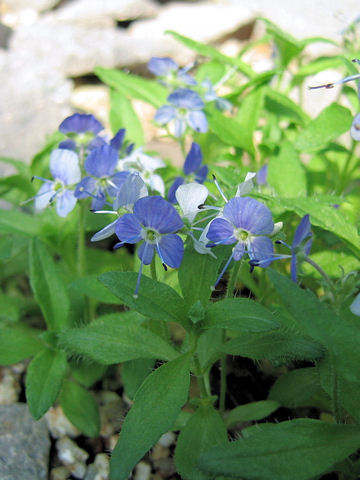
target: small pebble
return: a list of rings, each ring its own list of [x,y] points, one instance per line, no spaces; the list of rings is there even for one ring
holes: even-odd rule
[[[134,478],[134,480],[149,480],[150,478],[151,470],[151,466],[147,463],[142,461],[137,464],[137,465],[135,469]]]

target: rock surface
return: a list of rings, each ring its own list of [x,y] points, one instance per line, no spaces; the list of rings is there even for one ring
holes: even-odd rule
[[[31,416],[26,405],[21,403],[10,405],[0,405],[0,476],[1,480],[23,480],[27,479],[46,480],[48,477],[48,463],[50,444],[49,436],[45,420],[35,421]]]

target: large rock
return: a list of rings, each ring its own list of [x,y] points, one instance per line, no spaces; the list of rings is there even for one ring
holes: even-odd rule
[[[48,462],[50,446],[50,442],[47,428],[45,420],[36,421],[31,417],[25,404],[0,405],[0,476],[1,480],[44,480],[48,479]]]

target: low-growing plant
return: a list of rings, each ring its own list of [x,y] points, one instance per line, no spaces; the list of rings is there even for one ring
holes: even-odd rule
[[[310,480],[329,472],[338,472],[338,479],[356,479],[360,473],[360,462],[356,453],[360,446],[360,284],[359,199],[360,163],[356,148],[359,135],[358,96],[350,82],[359,79],[348,36],[341,55],[310,59],[305,52],[308,44],[331,41],[321,38],[298,40],[264,19],[267,35],[258,42],[270,43],[277,54],[273,69],[258,73],[242,59],[252,42],[234,58],[174,32],[167,33],[198,54],[198,61],[183,68],[169,58],[151,58],[148,67],[154,79],[100,67],[94,72],[110,89],[110,122],[113,137],[105,135],[103,125],[91,114],[77,113],[67,118],[29,165],[7,157],[0,160],[13,166],[17,173],[0,180],[1,197],[9,207],[0,211],[1,302],[0,362],[5,366],[31,357],[26,376],[26,396],[31,414],[38,420],[57,401],[70,421],[86,436],[98,436],[100,425],[98,406],[89,388],[107,375],[108,366],[121,363],[123,388],[133,404],[125,418],[111,460],[111,479],[126,480],[134,467],[166,431],[179,431],[174,457],[177,471],[186,480],[232,477],[253,480]],[[251,359],[273,384],[260,400],[228,408],[228,368],[235,356]],[[145,148],[142,121],[132,106],[133,98],[154,106],[154,121],[178,147],[184,160],[182,169]],[[326,95],[326,91],[304,90],[304,79],[328,68],[342,69],[345,79],[324,86],[339,88],[339,98],[313,118],[301,107],[304,96]],[[274,422],[277,410],[286,407],[289,420]]]

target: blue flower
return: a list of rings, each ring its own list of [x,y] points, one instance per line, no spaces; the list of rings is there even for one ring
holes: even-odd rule
[[[297,276],[298,266],[310,252],[312,244],[312,234],[309,216],[307,213],[301,220],[295,232],[293,242],[291,246],[281,240],[277,240],[275,243],[281,244],[290,249],[292,255],[281,254],[277,254],[264,260],[267,263],[280,259],[289,258],[291,259],[291,278],[295,283],[297,280]],[[249,263],[254,266],[262,266],[263,260],[254,259]]]
[[[76,198],[84,198],[89,196],[93,197],[92,208],[97,210],[102,208],[106,201],[106,192],[112,197],[116,196],[118,189],[130,172],[119,172],[115,173],[115,169],[118,161],[118,151],[108,145],[104,145],[91,150],[85,161],[84,168],[91,176],[85,176],[76,187],[75,194]]]
[[[102,124],[91,114],[84,114],[76,113],[63,120],[59,127],[59,131],[67,135],[72,134],[80,134],[91,133],[95,135],[100,132],[104,128]]]
[[[120,214],[127,213],[132,213],[134,205],[137,200],[148,195],[148,191],[144,182],[137,171],[129,174],[121,186],[119,187],[117,195],[113,203],[113,210],[96,211],[93,213],[104,213],[116,215],[118,218],[92,236],[91,241],[98,241],[107,238],[115,233],[115,226]]]
[[[176,85],[180,84],[191,85],[196,85],[197,83],[195,79],[190,75],[186,72],[193,66],[191,65],[180,69],[177,63],[172,59],[168,57],[152,57],[148,63],[148,68],[150,72],[157,76],[161,78],[161,83],[168,85]]]
[[[176,210],[171,204],[159,196],[153,196],[140,198],[134,205],[134,210],[132,214],[125,214],[116,222],[115,229],[115,233],[121,241],[114,248],[120,248],[127,243],[134,244],[142,242],[138,250],[138,256],[141,260],[141,264],[135,294],[136,296],[138,292],[143,265],[149,265],[152,261],[155,250],[157,252],[165,269],[169,266],[173,268],[179,267],[182,261],[184,248],[182,239],[176,234],[183,226],[183,222]]]
[[[229,200],[226,204],[223,210],[222,217],[214,219],[211,223],[207,233],[207,237],[210,241],[209,247],[221,244],[226,245],[236,244],[232,249],[232,253],[216,282],[215,286],[221,278],[232,260],[239,261],[246,252],[251,260],[264,260],[261,266],[266,267],[272,262],[268,259],[273,255],[273,245],[271,240],[265,236],[271,234],[274,229],[274,225],[271,212],[265,205],[250,197],[236,197]]]
[[[45,182],[40,189],[38,193],[34,198],[35,202],[35,209],[39,211],[44,209],[55,200],[57,214],[61,217],[65,217],[74,209],[77,200],[71,188],[80,181],[81,174],[78,155],[74,152],[70,150],[56,149],[51,152],[50,161],[50,171],[54,179],[54,181],[35,176],[37,178]]]
[[[161,125],[165,125],[170,122],[174,122],[174,135],[177,137],[181,137],[185,133],[187,126],[196,131],[203,133],[207,132],[208,126],[206,116],[202,110],[205,105],[199,94],[189,89],[183,88],[179,88],[170,94],[167,99],[170,105],[165,105],[159,108],[155,114],[154,120]]]
[[[214,101],[217,109],[222,111],[227,110],[231,110],[232,106],[232,104],[226,99],[217,95],[215,88],[211,81],[209,79],[205,79],[202,83],[201,86],[205,88],[204,97],[205,101],[210,102]]]
[[[208,172],[208,168],[206,165],[202,165],[203,157],[200,145],[194,142],[193,142],[189,151],[186,157],[185,162],[183,168],[184,173],[187,178],[180,177],[176,177],[173,183],[170,187],[168,193],[168,199],[171,203],[175,203],[176,200],[175,195],[176,191],[180,185],[184,184],[187,181],[191,183],[194,181],[202,184],[205,180],[207,176]]]

